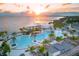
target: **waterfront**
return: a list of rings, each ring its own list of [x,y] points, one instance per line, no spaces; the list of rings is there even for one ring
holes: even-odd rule
[[[79,26],[79,15],[78,4],[53,4],[49,5],[51,4],[46,4],[45,6],[40,4],[31,4],[31,7],[30,5],[22,4],[1,4],[0,11],[0,56],[58,56],[65,55],[63,56],[67,55],[67,56],[76,54],[77,50],[78,52],[79,46],[79,29],[78,24]]]

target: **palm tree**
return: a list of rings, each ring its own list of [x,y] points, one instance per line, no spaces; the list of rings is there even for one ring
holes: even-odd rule
[[[42,28],[34,27],[36,28],[32,28],[30,34],[31,32],[31,36],[34,41],[37,41],[35,39],[37,34],[40,33],[41,29]]]
[[[30,46],[32,47],[28,47],[27,51],[26,49],[25,52],[29,52],[33,55],[34,55],[36,54],[35,50],[37,49],[37,46]]]
[[[68,36],[67,33],[62,33],[65,35],[63,36]]]
[[[6,42],[9,40],[7,31],[2,31],[1,33],[0,31],[0,36],[2,39],[2,41],[0,49],[0,55],[6,56],[6,54],[7,56],[9,52],[10,54],[10,45]]]
[[[17,34],[18,33],[14,32],[13,31],[12,36],[11,38],[13,42],[12,46],[16,46],[15,42],[16,40]]]
[[[66,38],[68,37],[68,34],[66,33],[61,33],[65,36],[63,37]]]
[[[60,42],[61,41],[65,39],[61,36],[62,37],[56,37],[56,41]]]
[[[72,36],[71,39],[74,40],[79,40],[79,37],[77,36]]]
[[[29,49],[29,50],[31,53],[34,52],[35,48],[35,46],[31,46]]]
[[[43,45],[46,45],[51,43],[51,41],[47,39],[44,39],[42,42]]]
[[[7,31],[3,31],[1,32],[0,33],[0,37],[2,37],[2,39],[7,39],[7,34],[8,36]]]
[[[49,36],[48,36],[51,41],[55,39],[56,37],[54,33],[50,33]]]
[[[46,47],[44,45],[40,45],[38,48],[38,55],[41,56],[39,55],[44,56],[48,56],[48,53]]]
[[[48,53],[45,45],[40,45],[36,46],[32,46],[28,48],[25,52],[29,52],[33,55],[42,56],[40,55],[44,56],[48,56]]]
[[[32,30],[31,33],[32,40],[35,41],[37,33],[34,32],[36,31]]]
[[[50,25],[50,29],[51,33],[53,33],[55,29],[53,25],[53,22],[52,21],[48,23]]]
[[[5,56],[9,55],[7,54],[10,53],[11,49],[9,44],[5,41],[1,44],[1,46],[0,51],[1,49],[1,54],[0,55]]]
[[[29,35],[31,31],[30,29],[23,27],[24,28],[20,28],[20,33],[22,33],[24,35]]]

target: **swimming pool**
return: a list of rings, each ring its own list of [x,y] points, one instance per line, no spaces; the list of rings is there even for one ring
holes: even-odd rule
[[[23,35],[21,36],[16,37],[16,42],[15,40],[16,45],[16,49],[19,49],[17,50],[12,50],[10,54],[10,55],[15,56],[17,56],[25,52],[25,48],[29,48],[27,47],[37,45],[34,41],[33,43],[33,37],[31,37],[27,35]],[[35,39],[38,43],[39,42],[47,38],[49,37],[47,36],[51,33],[48,31],[44,31],[46,32],[42,32],[41,34],[36,35]],[[57,36],[63,36],[62,33],[62,31],[60,30],[55,30],[56,37]]]
[[[16,39],[16,42],[17,48],[25,48],[26,47],[27,48],[29,46],[35,45],[33,41],[33,37],[24,35],[20,36],[19,35]],[[49,33],[50,32],[44,32],[42,33],[37,35],[35,38],[36,41],[40,41],[48,37]]]
[[[16,37],[16,42],[15,40],[16,45],[16,49],[19,49],[17,50],[12,50],[12,53],[11,51],[10,55],[15,56],[19,55],[25,51],[24,49],[30,47],[28,46],[38,45],[34,43],[32,38],[34,38],[27,35],[23,35],[21,36]],[[37,35],[35,38],[36,41],[39,42],[46,38],[47,38],[50,33],[51,32],[42,32],[42,33]],[[23,50],[20,50],[21,49]]]

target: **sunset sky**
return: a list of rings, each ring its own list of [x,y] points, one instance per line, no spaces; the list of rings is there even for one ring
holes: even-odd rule
[[[52,16],[53,13],[62,12],[79,12],[79,4],[74,3],[73,2],[77,0],[16,0],[16,3],[15,0],[0,0],[0,25],[2,25],[4,26],[0,26],[0,29],[1,27],[3,31],[3,29],[14,30],[27,25],[32,25],[36,23],[48,23],[48,22],[50,18],[44,15],[43,17],[37,16],[38,15],[42,13],[51,14]],[[36,18],[28,17],[26,17],[27,14],[32,15],[32,14],[36,16]],[[18,16],[18,14],[21,14],[21,17]],[[15,15],[15,17],[9,17],[12,16]],[[73,14],[75,13],[71,14],[68,15],[74,15]],[[69,14],[64,14],[67,15]],[[72,3],[70,3],[71,1]],[[23,12],[23,16],[22,14]],[[3,18],[2,16],[3,14]]]
[[[75,2],[79,2],[78,0],[0,0],[0,2],[7,3],[42,3],[40,4],[45,3],[68,3],[73,2],[71,3]]]
[[[38,14],[44,12],[79,12],[79,4],[72,4],[66,3],[68,4],[64,3],[66,4],[61,3],[57,4],[44,4],[32,3],[28,4],[24,3],[21,4],[17,3],[0,3],[0,12],[4,12],[5,14],[5,12],[12,13],[27,12],[32,13],[34,12]]]
[[[79,0],[77,1],[78,0],[73,1],[75,0],[0,0],[0,13],[14,13],[27,12],[30,14],[34,14],[33,13],[37,15],[43,13],[47,13],[45,12],[49,13],[53,12],[51,13],[60,12],[79,12],[79,4],[75,4],[75,2],[79,2]],[[74,2],[74,3],[73,4],[73,2]]]

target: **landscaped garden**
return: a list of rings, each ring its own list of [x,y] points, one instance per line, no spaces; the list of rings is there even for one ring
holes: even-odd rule
[[[65,17],[58,20],[55,20],[52,22],[53,26],[52,27],[54,28],[53,33],[50,28],[50,31],[44,31],[43,28],[36,26],[30,27],[26,27],[20,28],[20,31],[18,32],[8,33],[8,31],[1,31],[0,34],[0,54],[1,56],[16,55],[21,55],[22,56],[27,54],[23,54],[29,52],[31,56],[32,55],[43,56],[48,56],[49,55],[48,52],[48,48],[49,48],[51,43],[54,41],[56,41],[56,42],[61,44],[67,37],[68,38],[73,41],[79,40],[79,36],[78,38],[79,35],[75,36],[74,37],[75,34],[74,33],[76,32],[76,28],[75,30],[70,30],[70,27],[68,31],[69,32],[71,36],[67,36],[69,35],[67,33],[63,33],[63,30],[61,29],[65,28],[65,24],[70,25],[71,24],[72,25],[74,23],[78,23],[79,22],[78,19],[79,17]],[[64,20],[62,23],[61,20],[64,19]],[[64,37],[65,35],[66,37],[65,39]],[[72,29],[72,26],[71,27]],[[18,51],[19,50],[21,51]]]

